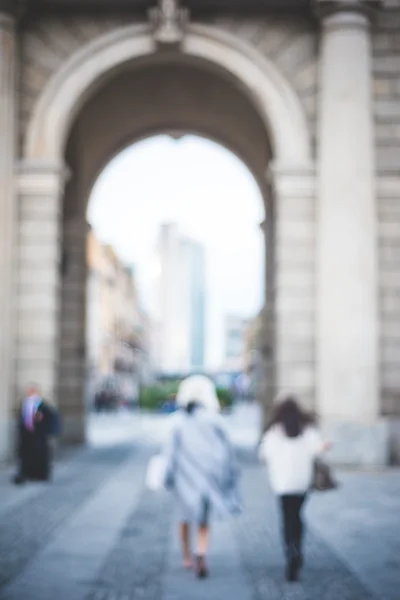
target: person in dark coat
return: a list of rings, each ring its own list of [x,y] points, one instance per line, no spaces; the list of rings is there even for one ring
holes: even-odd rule
[[[50,436],[57,433],[56,428],[57,416],[55,410],[41,397],[39,387],[33,384],[28,387],[26,396],[22,403],[17,424],[17,437],[18,471],[13,483],[21,484],[28,480],[41,481],[49,481],[51,473],[51,456],[49,440]]]

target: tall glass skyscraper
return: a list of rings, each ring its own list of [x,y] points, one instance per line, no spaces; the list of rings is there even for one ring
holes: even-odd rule
[[[190,351],[191,369],[200,371],[204,369],[205,355],[205,265],[204,250],[201,245],[191,240],[185,239],[182,244],[183,253],[187,258],[188,267],[187,271],[188,277],[188,286],[190,309]]]
[[[160,272],[157,295],[159,308],[158,317],[160,326],[159,343],[159,371],[166,373],[184,373],[199,372],[204,369],[205,356],[205,254],[202,245],[186,237],[181,236],[176,225],[168,224],[162,226],[159,238],[158,249]]]

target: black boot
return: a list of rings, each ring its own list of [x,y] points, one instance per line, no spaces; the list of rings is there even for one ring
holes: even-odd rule
[[[301,554],[295,544],[290,544],[287,548],[287,557],[286,578],[288,582],[294,582],[298,581],[299,577],[299,571],[301,567],[302,563],[302,558]]]
[[[295,558],[299,571],[303,566],[304,562],[304,558],[302,552],[299,550],[297,553],[296,560]]]
[[[196,574],[197,578],[202,579],[206,579],[209,575],[209,573],[207,565],[205,556],[197,556],[196,561]]]
[[[295,546],[295,550],[296,560],[298,567],[299,571],[303,566],[304,562],[304,559],[302,549],[302,539],[301,537],[297,539],[296,540],[294,546]]]

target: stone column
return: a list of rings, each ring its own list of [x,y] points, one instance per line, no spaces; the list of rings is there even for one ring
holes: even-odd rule
[[[15,138],[16,134],[14,109],[15,103],[15,35],[13,18],[6,13],[0,12],[0,461],[4,460],[9,454],[11,446],[11,411],[13,392],[12,366],[13,362],[13,316],[12,309],[14,285],[13,256],[15,212],[14,189],[14,160]]]
[[[266,212],[265,219],[260,225],[263,234],[265,246],[265,300],[264,305],[259,315],[257,338],[257,362],[256,366],[258,379],[257,384],[257,400],[262,409],[262,431],[264,431],[271,415],[271,408],[276,395],[275,368],[275,300],[275,275],[274,252],[274,230],[275,226],[273,193],[269,190],[263,194]]]
[[[59,363],[60,296],[61,276],[61,200],[66,175],[64,167],[56,165],[26,164],[21,167],[19,178],[19,229],[18,233],[17,344],[16,380],[19,394],[30,380],[36,382],[41,386],[44,397],[57,404],[57,382]]]
[[[374,2],[344,0],[335,2],[320,0],[322,24],[320,67],[320,83],[318,245],[318,335],[317,339],[318,389],[318,408],[323,421],[333,432],[338,460],[345,462],[380,462],[383,458],[377,432],[373,427],[379,416],[377,240],[377,222],[375,192],[375,172],[370,24],[367,10]]]

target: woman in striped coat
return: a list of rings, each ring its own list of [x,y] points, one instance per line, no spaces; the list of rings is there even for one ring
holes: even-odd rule
[[[214,518],[225,518],[240,511],[240,502],[238,488],[239,473],[235,458],[235,454],[222,418],[219,413],[219,406],[214,384],[208,378],[201,376],[193,376],[182,382],[177,398],[177,402],[181,409],[175,417],[175,423],[168,443],[164,451],[167,467],[167,487],[173,491],[178,506],[184,566],[189,569],[193,566],[190,542],[190,525],[198,526],[198,533],[196,559],[196,574],[201,578],[208,576],[206,557],[208,547],[210,520]]]

